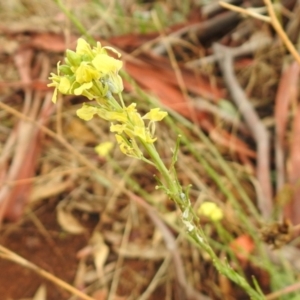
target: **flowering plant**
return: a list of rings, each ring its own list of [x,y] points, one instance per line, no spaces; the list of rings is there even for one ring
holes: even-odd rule
[[[198,223],[198,218],[191,204],[188,193],[188,187],[184,188],[180,185],[175,168],[179,146],[179,138],[173,156],[171,166],[167,168],[156,149],[154,144],[157,139],[155,135],[156,122],[163,120],[168,114],[158,108],[152,109],[142,117],[136,109],[136,103],[132,103],[128,106],[125,105],[122,97],[123,85],[119,72],[123,65],[118,52],[111,47],[104,47],[98,42],[96,47],[91,47],[84,39],[80,38],[77,44],[76,51],[66,50],[65,65],[57,64],[57,74],[52,73],[49,79],[53,82],[48,85],[55,88],[52,100],[56,102],[58,92],[67,95],[82,95],[93,102],[84,104],[77,112],[78,117],[86,121],[90,120],[96,115],[110,122],[110,131],[114,133],[120,149],[125,155],[139,159],[155,166],[163,179],[159,186],[178,206],[182,213],[182,220],[188,234],[197,246],[206,251],[210,256],[216,269],[246,290],[252,299],[263,299],[262,295],[251,287],[246,280],[233,270],[227,263],[220,260],[208,243],[204,234]],[[216,222],[221,220],[222,214],[215,204],[206,203],[199,212],[209,217]],[[105,142],[104,147],[96,147],[98,154],[111,147]],[[110,56],[109,51],[117,55],[117,59]],[[149,159],[144,156],[144,151],[148,153]],[[117,94],[119,102],[114,98]]]
[[[160,121],[168,114],[157,108],[151,109],[150,112],[142,117],[137,111],[135,102],[125,107],[122,97],[123,83],[121,78],[118,73],[122,66],[122,61],[109,56],[107,52],[112,50],[119,58],[121,54],[111,47],[104,47],[98,42],[96,47],[91,48],[89,44],[83,39],[79,39],[77,45],[76,52],[67,49],[66,57],[64,65],[57,64],[57,74],[51,73],[50,79],[52,83],[48,85],[55,87],[55,89],[52,100],[55,104],[58,91],[64,94],[82,95],[86,97],[90,100],[95,100],[96,103],[84,103],[82,107],[77,112],[78,117],[86,121],[91,120],[95,114],[111,123],[110,131],[114,133],[121,150],[125,154],[129,156],[141,159],[145,159],[142,151],[139,146],[138,140],[144,143],[151,144],[155,142],[156,138],[154,137],[156,121]],[[120,103],[113,97],[116,93],[120,99]],[[144,120],[149,120],[147,127]]]

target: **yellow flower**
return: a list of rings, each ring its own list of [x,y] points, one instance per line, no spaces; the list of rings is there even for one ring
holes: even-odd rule
[[[108,54],[99,54],[93,59],[92,63],[95,68],[104,75],[107,75],[111,73],[118,73],[120,69],[121,69],[123,64],[122,61],[116,59],[107,55]]]
[[[65,61],[69,67],[71,66],[75,67],[80,65],[81,61],[81,58],[79,54],[74,52],[75,51],[72,51],[68,49],[67,51],[66,49],[66,56]]]
[[[120,135],[121,134],[122,134],[124,130],[125,130],[127,126],[124,124],[120,125],[122,124],[112,124],[110,127],[110,131],[113,132],[115,132]]]
[[[92,100],[95,96],[89,92],[89,89],[91,89],[93,85],[93,83],[91,82],[87,82],[89,83],[84,83],[80,85],[76,88],[74,88],[74,94],[77,95],[82,95],[86,96],[89,100]]]
[[[148,112],[144,117],[143,115],[143,119],[148,119],[152,121],[160,121],[165,117],[169,114],[168,113],[163,111],[160,111],[160,108],[153,108],[155,109],[151,109],[150,112]]]
[[[99,109],[98,114],[100,117],[106,120],[111,122],[115,121],[119,122],[124,123],[126,124],[128,119],[126,113],[123,111],[118,112],[109,110],[107,109]]]
[[[98,80],[100,77],[100,73],[94,67],[90,65],[86,62],[82,62],[75,72],[76,78],[76,80],[79,84],[92,82],[94,80]]]
[[[121,151],[126,155],[132,157],[138,158],[138,159],[142,158],[143,154],[136,144],[134,138],[131,142],[131,145],[123,136],[116,134],[115,136],[118,143]]]
[[[203,203],[202,203],[198,210],[198,214],[201,215],[203,215],[209,218],[213,221],[215,222],[220,221],[223,217],[223,213],[222,211],[215,203],[211,202],[205,202]]]
[[[102,143],[95,147],[95,150],[98,155],[102,157],[107,157],[108,155],[111,151],[113,147],[113,143],[111,142],[106,142]]]
[[[93,57],[93,55],[91,47],[84,39],[80,38],[77,41],[76,53],[80,55],[81,56],[87,56],[91,58]]]
[[[107,80],[106,81],[109,87],[109,89],[112,93],[116,93],[117,94],[122,92],[124,88],[123,83],[123,81],[121,77],[116,73],[110,73],[110,74]]]
[[[145,127],[140,127],[136,126],[135,125],[133,134],[138,137],[145,142],[149,144],[153,144],[156,140],[158,138],[153,138],[150,133]]]
[[[77,116],[82,119],[86,121],[91,120],[95,114],[97,114],[99,110],[99,108],[88,104],[84,103],[82,107],[76,111]]]
[[[98,54],[93,60],[92,62],[93,66],[97,69],[104,81],[108,85],[109,89],[112,93],[120,93],[123,89],[123,83],[122,79],[118,74],[119,70],[121,69],[123,65],[122,61],[119,60],[109,56],[106,54]]]

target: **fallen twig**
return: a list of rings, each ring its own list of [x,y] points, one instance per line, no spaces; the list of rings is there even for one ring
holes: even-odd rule
[[[298,52],[286,34],[282,27],[277,18],[272,4],[270,0],[264,0],[264,2],[268,10],[269,15],[271,19],[271,23],[274,29],[277,33],[283,42],[286,46],[289,51],[293,56],[298,63],[300,64],[300,56]]]
[[[220,0],[219,5],[223,7],[239,13],[247,15],[263,21],[266,22],[270,23],[271,22],[271,18],[263,15],[254,11],[254,9],[245,9],[241,7],[236,6],[229,3],[223,2],[225,1],[221,1]]]
[[[269,168],[270,156],[269,134],[263,123],[260,120],[256,112],[250,103],[240,85],[238,82],[233,69],[233,55],[230,48],[228,48],[219,44],[214,44],[213,48],[214,52],[219,58],[219,64],[222,70],[226,84],[232,96],[232,98],[245,120],[256,142],[257,148],[257,177],[261,187],[261,196],[258,192],[258,206],[264,218],[270,217],[273,205],[272,202],[272,192],[270,178],[270,172]]]

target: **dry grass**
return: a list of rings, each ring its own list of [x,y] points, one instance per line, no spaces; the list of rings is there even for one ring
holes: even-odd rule
[[[214,269],[209,257],[194,246],[183,231],[179,213],[174,204],[160,190],[156,190],[155,169],[126,157],[115,147],[109,159],[100,159],[93,150],[99,142],[114,140],[107,123],[97,118],[85,123],[76,118],[76,110],[85,99],[69,97],[60,100],[55,108],[50,103],[51,91],[43,87],[48,75],[63,54],[46,48],[30,47],[34,34],[58,33],[68,45],[78,30],[53,1],[14,1],[0,4],[1,26],[4,30],[0,38],[0,77],[1,101],[13,110],[1,104],[0,147],[1,152],[0,163],[4,173],[20,151],[20,170],[30,169],[35,172],[4,181],[6,186],[14,187],[26,185],[29,203],[17,223],[6,222],[2,225],[0,242],[71,285],[96,299],[247,299],[245,294]],[[249,146],[253,141],[242,120],[233,118],[231,109],[215,101],[194,97],[183,79],[177,56],[184,62],[207,56],[207,49],[195,38],[197,34],[191,29],[191,36],[178,36],[180,41],[171,53],[161,37],[155,39],[156,49],[161,49],[171,61],[171,66],[183,95],[195,99],[211,114],[203,116],[216,127],[190,122],[174,113],[168,122],[161,124],[157,130],[157,148],[167,165],[171,163],[172,152],[178,133],[184,136],[177,165],[180,181],[185,185],[192,184],[190,195],[196,210],[205,201],[214,201],[223,209],[224,218],[219,225],[201,217],[201,224],[212,245],[220,257],[227,258],[232,267],[244,273],[249,280],[253,274],[265,293],[282,288],[295,282],[299,269],[288,258],[284,264],[274,263],[278,257],[265,251],[258,231],[264,220],[255,210],[259,193],[252,150]],[[126,36],[159,30],[163,36],[169,27],[184,20],[190,1],[172,1],[141,3],[131,1],[66,1],[66,6],[83,25],[89,34],[106,39],[116,36]],[[274,86],[279,82],[283,49],[279,47],[272,51],[256,54],[257,58],[249,64],[245,61],[235,66],[242,86],[251,96],[253,105],[258,98],[257,108],[263,123],[275,124],[269,103],[274,97]],[[36,299],[78,299],[58,290],[63,284],[54,278],[55,286],[47,286],[48,297],[32,298],[40,281],[27,290],[22,287],[22,278],[18,278],[21,289],[12,297]],[[148,94],[134,85],[124,96],[126,102],[136,101],[142,112],[154,104],[155,85]],[[220,82],[216,68],[207,66],[196,75],[205,75],[215,87]],[[13,136],[21,130],[30,137],[18,144]],[[246,258],[234,245],[243,236]],[[24,164],[31,150],[38,159],[28,167]],[[11,276],[19,277],[18,271],[8,264],[4,264]],[[58,270],[67,255],[71,258],[65,262],[70,273]],[[11,254],[2,251],[1,257],[14,260]],[[53,256],[50,264],[46,254],[49,249]],[[229,139],[238,137],[239,148]],[[137,59],[126,53],[125,61]],[[39,251],[32,255],[38,239]],[[21,236],[26,236],[20,244],[15,240]],[[0,268],[0,280],[7,284]],[[255,31],[255,21],[247,29]],[[160,23],[150,14],[152,8]],[[34,136],[38,127],[43,134]],[[18,54],[23,60],[18,66]],[[30,75],[35,80],[30,86]],[[26,42],[30,51],[26,53]],[[67,290],[74,295],[78,292]],[[35,239],[30,239],[33,231]],[[255,250],[249,248],[254,244]]]

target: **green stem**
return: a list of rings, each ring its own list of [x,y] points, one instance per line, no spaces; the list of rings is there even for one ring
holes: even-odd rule
[[[234,282],[245,290],[252,299],[256,300],[260,300],[264,299],[263,295],[254,290],[245,279],[231,268],[229,264],[220,260],[208,243],[204,233],[201,228],[199,228],[195,221],[195,217],[192,211],[189,199],[185,199],[181,196],[183,190],[178,181],[176,177],[176,173],[172,174],[167,168],[161,159],[154,145],[145,143],[144,141],[140,140],[146,150],[150,156],[153,162],[165,181],[166,186],[165,187],[168,192],[168,194],[179,206],[182,213],[182,218],[185,225],[188,233],[191,238],[196,242],[197,246],[207,252],[210,256],[214,265],[219,272]]]

